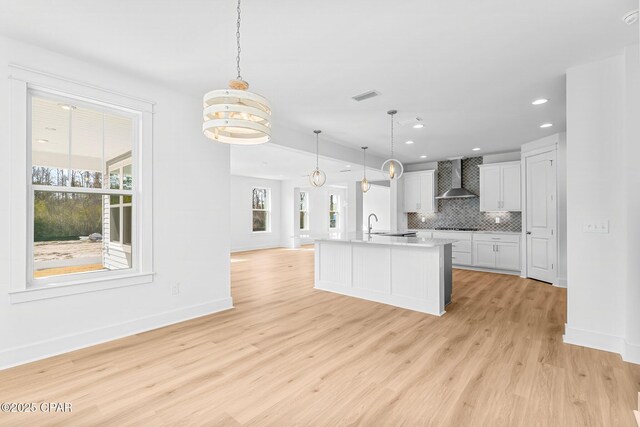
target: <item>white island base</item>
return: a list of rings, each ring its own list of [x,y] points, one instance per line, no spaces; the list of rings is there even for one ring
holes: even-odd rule
[[[452,278],[451,255],[451,241],[413,238],[369,237],[361,238],[337,238],[317,239],[315,243],[315,289],[333,292],[439,316],[445,314],[445,307],[451,300]]]

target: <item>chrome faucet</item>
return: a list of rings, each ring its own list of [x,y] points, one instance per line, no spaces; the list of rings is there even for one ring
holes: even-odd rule
[[[372,229],[371,223],[371,219],[372,215],[375,219],[377,223],[378,222],[378,218],[376,214],[375,213],[371,213],[368,218],[368,233],[370,236]]]

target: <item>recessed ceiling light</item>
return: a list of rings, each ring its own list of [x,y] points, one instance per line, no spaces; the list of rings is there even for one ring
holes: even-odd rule
[[[428,157],[426,156],[428,155],[421,155],[420,158],[424,158],[423,159]]]
[[[544,98],[539,98],[541,99],[537,99],[532,102],[532,105],[540,105],[544,104],[548,102],[548,99]]]
[[[349,164],[345,165],[345,167],[352,167],[350,166],[352,165]]]
[[[540,128],[548,128],[553,126],[553,124],[551,123],[545,123],[541,125],[540,124]]]
[[[414,141],[413,140],[409,140],[405,142],[406,144],[411,145],[409,144],[414,144]]]
[[[37,139],[36,142],[41,143],[47,143],[50,141],[46,139]]]
[[[475,148],[473,148],[472,151],[479,151],[482,149],[478,147]]]
[[[420,129],[424,127],[424,124],[420,123],[417,123],[413,125],[413,128],[416,129]]]

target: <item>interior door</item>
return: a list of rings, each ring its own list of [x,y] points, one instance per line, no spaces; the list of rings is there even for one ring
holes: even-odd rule
[[[556,219],[556,151],[551,151],[526,158],[526,233],[527,255],[527,276],[542,281],[553,283],[556,278],[557,261],[556,238],[557,240]]]

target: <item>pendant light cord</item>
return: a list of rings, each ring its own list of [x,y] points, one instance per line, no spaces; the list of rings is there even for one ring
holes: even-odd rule
[[[316,170],[320,169],[319,168],[319,132],[316,132]]]
[[[363,178],[366,179],[366,149],[368,148],[363,147]]]
[[[394,114],[390,114],[391,118],[391,157],[393,160],[394,156],[394,122],[393,118]]]
[[[237,47],[237,55],[236,59],[237,65],[237,80],[242,81],[241,71],[240,66],[240,56],[241,52],[240,37],[241,14],[241,0],[238,0],[237,5],[237,29],[236,33]]]

